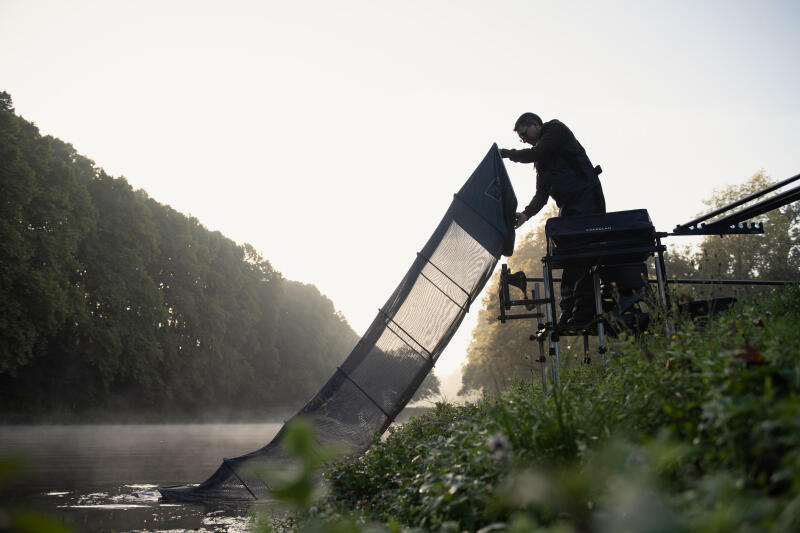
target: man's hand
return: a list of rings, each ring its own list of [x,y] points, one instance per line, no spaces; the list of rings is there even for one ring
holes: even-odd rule
[[[506,149],[500,149],[500,154],[502,158],[508,158],[510,154],[510,150]]]
[[[528,216],[523,213],[516,213],[515,216],[515,229],[516,229],[523,225],[529,218]]]

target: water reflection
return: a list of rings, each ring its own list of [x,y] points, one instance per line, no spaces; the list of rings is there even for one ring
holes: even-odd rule
[[[77,492],[48,493],[38,504],[79,531],[132,531],[165,532],[170,531],[247,532],[252,521],[249,505],[245,503],[231,504],[194,504],[160,503],[156,485],[124,485],[105,492],[95,492],[84,494]]]
[[[23,454],[28,458],[29,468],[6,489],[12,504],[38,508],[80,531],[246,531],[251,523],[250,506],[245,502],[196,504],[160,503],[157,486],[202,481],[217,469],[223,457],[234,457],[259,448],[271,440],[282,424],[275,423],[260,424],[202,424],[103,426],[0,426],[0,456]]]

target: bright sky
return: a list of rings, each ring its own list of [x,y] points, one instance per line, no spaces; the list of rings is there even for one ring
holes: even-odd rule
[[[701,201],[722,185],[741,183],[761,168],[778,180],[800,172],[800,1],[632,1],[628,2],[476,1],[178,1],[0,0],[0,89],[10,92],[18,113],[52,135],[69,142],[113,176],[124,175],[134,187],[238,241],[251,243],[288,278],[313,283],[332,300],[361,335],[427,240],[457,191],[491,146],[521,147],[511,127],[526,110],[565,121],[604,172],[601,176],[609,210],[648,208],[658,230],[666,231],[706,210]],[[438,363],[438,375],[458,369],[478,312],[473,311]],[[507,164],[521,206],[527,204],[535,191],[532,166]]]

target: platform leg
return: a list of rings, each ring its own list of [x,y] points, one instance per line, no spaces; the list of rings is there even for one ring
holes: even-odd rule
[[[666,337],[671,337],[674,333],[674,326],[670,312],[665,286],[665,277],[663,261],[663,256],[659,255],[654,258],[654,264],[655,268],[660,301],[665,317],[664,324]]]
[[[555,306],[555,299],[553,292],[552,272],[549,266],[545,263],[543,266],[543,273],[545,298],[549,303],[545,306],[545,310],[547,324],[550,329],[548,336],[549,344],[549,353],[554,386],[556,390],[560,389],[560,359],[558,341],[558,329]]]
[[[584,356],[583,363],[587,365],[591,363],[591,359],[589,351],[589,335],[585,332],[583,336],[584,352]]]
[[[546,379],[546,357],[544,351],[544,343],[542,339],[537,342],[539,349],[539,358],[542,381],[543,394],[546,394],[547,390]],[[541,292],[539,284],[535,283],[533,290],[533,296],[534,300],[539,301],[541,297]],[[541,303],[536,303],[536,314],[541,315]]]
[[[599,269],[595,266],[592,271],[593,286],[594,290],[595,310],[596,315],[599,350],[602,364],[605,364],[606,343],[604,327],[606,327],[602,317],[603,313],[602,305],[602,301],[600,289],[600,282]]]

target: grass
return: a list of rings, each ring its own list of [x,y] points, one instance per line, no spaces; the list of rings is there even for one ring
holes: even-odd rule
[[[429,412],[393,429],[360,457],[338,460],[324,474],[327,495],[315,504],[313,520],[304,522],[309,530],[334,531],[799,531],[800,519],[800,290],[788,290],[756,303],[745,305],[704,325],[683,319],[673,336],[650,334],[638,339],[624,336],[614,342],[608,364],[576,367],[563,372],[561,389],[545,396],[536,384],[520,382],[502,393],[462,407],[440,402]]]

